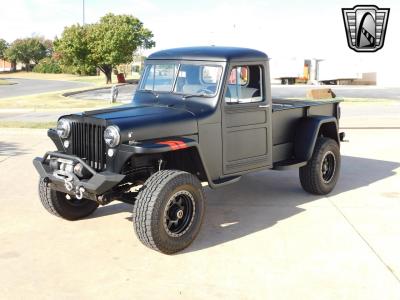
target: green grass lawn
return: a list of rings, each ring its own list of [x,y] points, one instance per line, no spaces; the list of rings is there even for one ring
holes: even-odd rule
[[[344,102],[349,103],[368,104],[374,104],[374,103],[378,104],[387,103],[396,103],[397,101],[392,99],[378,98],[343,98]]]
[[[40,129],[45,129],[52,128],[56,127],[56,122],[36,122],[16,121],[0,121],[0,128],[21,128]]]
[[[329,100],[327,101],[334,100],[341,100],[346,103],[361,104],[376,104],[389,103],[389,104],[398,102],[396,100],[381,98],[350,98],[344,97],[329,99],[311,99],[304,97],[299,97],[295,98],[285,98],[289,100],[310,101],[320,101]]]

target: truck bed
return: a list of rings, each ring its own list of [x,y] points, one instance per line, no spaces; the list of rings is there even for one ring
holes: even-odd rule
[[[305,108],[315,106],[319,106],[328,104],[337,103],[341,102],[342,100],[337,99],[333,100],[324,100],[320,101],[314,100],[300,100],[292,99],[294,100],[280,99],[272,99],[272,111],[274,112],[284,110],[300,108]]]
[[[313,100],[297,100],[273,99],[272,110],[272,125],[273,130],[272,134],[273,146],[273,159],[274,163],[290,160],[293,155],[293,145],[297,124],[300,119],[307,116],[318,115],[338,117],[338,104],[343,100],[337,99],[319,101]]]

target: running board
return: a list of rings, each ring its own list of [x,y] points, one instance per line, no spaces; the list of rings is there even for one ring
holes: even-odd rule
[[[209,187],[214,189],[215,188],[221,187],[226,185],[238,182],[240,180],[241,176],[230,176],[232,177],[228,177],[220,179],[215,180],[208,183]]]
[[[285,161],[282,161],[274,164],[273,167],[274,170],[287,170],[295,168],[299,168],[304,166],[307,165],[307,161],[289,160]]]

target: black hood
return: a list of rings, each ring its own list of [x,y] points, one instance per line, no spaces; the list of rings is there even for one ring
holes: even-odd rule
[[[183,107],[175,107],[159,105],[146,105],[138,106],[131,104],[113,108],[84,112],[82,116],[99,119],[106,120],[107,125],[117,125],[121,131],[122,141],[130,139],[128,137],[131,132],[134,139],[138,140],[155,139],[164,137],[197,134],[198,131],[196,118],[194,114]]]

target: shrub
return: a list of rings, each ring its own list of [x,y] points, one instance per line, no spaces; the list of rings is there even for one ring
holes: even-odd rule
[[[92,76],[97,74],[95,66],[85,65],[81,65],[77,67],[76,68],[76,74],[78,74],[84,76]]]
[[[72,66],[67,66],[61,65],[61,69],[62,73],[67,74],[76,74],[76,68]]]
[[[40,60],[38,64],[33,68],[33,72],[42,73],[62,73],[62,69],[59,63],[55,59],[51,58],[45,58],[41,60]]]

